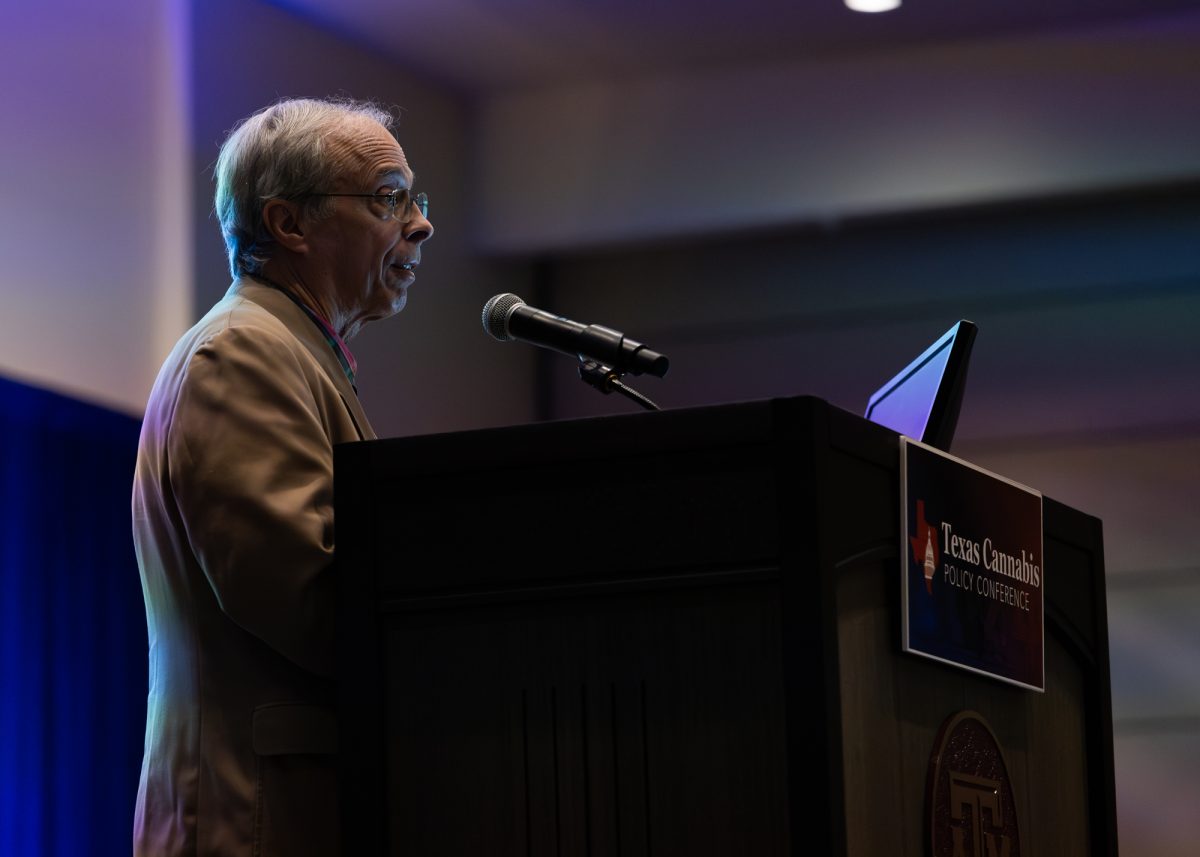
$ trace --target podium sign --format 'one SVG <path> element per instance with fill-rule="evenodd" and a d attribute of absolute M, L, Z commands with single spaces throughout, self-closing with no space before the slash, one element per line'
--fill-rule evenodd
<path fill-rule="evenodd" d="M 1044 691 L 1044 600 L 1045 570 L 1043 561 L 1042 494 L 908 438 L 901 438 L 902 580 L 902 629 L 904 650 L 1038 691 Z"/>

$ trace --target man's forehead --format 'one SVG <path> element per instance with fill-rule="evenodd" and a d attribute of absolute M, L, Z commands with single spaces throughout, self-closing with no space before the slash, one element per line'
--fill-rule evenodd
<path fill-rule="evenodd" d="M 348 177 L 369 180 L 387 179 L 398 180 L 410 185 L 413 175 L 402 149 L 396 140 L 385 128 L 373 121 L 365 121 L 351 125 L 329 141 L 329 154 L 344 165 L 344 174 Z"/>

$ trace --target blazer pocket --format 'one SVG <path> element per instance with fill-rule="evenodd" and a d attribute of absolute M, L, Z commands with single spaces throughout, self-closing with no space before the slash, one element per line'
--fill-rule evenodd
<path fill-rule="evenodd" d="M 252 728 L 253 751 L 260 756 L 303 754 L 335 754 L 338 749 L 338 739 L 336 717 L 331 710 L 316 705 L 297 703 L 270 703 L 256 707 L 253 713 Z"/>

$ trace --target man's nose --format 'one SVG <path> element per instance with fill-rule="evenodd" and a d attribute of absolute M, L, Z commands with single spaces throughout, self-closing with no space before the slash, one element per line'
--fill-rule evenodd
<path fill-rule="evenodd" d="M 423 215 L 418 212 L 414 218 L 405 224 L 403 232 L 405 239 L 410 243 L 419 245 L 432 236 L 434 232 L 434 228 L 431 222 Z"/>

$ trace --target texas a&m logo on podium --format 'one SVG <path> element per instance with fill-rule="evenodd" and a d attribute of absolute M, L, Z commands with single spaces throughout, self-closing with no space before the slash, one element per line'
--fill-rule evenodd
<path fill-rule="evenodd" d="M 929 765 L 926 801 L 928 817 L 931 857 L 1019 857 L 1021 852 L 1016 800 L 1000 746 L 982 716 L 972 711 L 963 711 L 949 718 L 942 726 Z"/>

